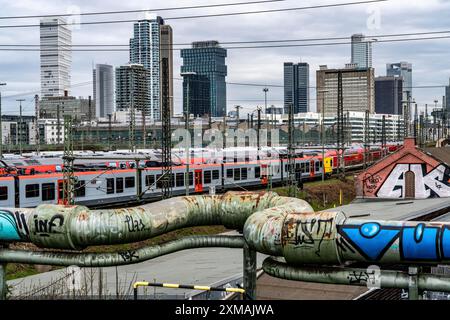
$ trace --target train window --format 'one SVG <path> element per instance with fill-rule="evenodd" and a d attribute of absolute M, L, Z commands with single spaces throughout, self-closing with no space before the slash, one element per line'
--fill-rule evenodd
<path fill-rule="evenodd" d="M 39 191 L 40 185 L 38 184 L 29 184 L 31 185 L 26 185 L 26 198 L 30 198 L 39 197 Z"/>
<path fill-rule="evenodd" d="M 107 194 L 111 194 L 115 193 L 115 180 L 112 178 L 108 178 L 106 179 L 107 185 Z"/>
<path fill-rule="evenodd" d="M 261 168 L 259 167 L 255 167 L 255 178 L 260 178 L 261 174 Z"/>
<path fill-rule="evenodd" d="M 212 179 L 211 171 L 204 171 L 204 184 L 209 184 L 213 181 L 212 180 L 211 177 Z"/>
<path fill-rule="evenodd" d="M 134 188 L 135 186 L 135 177 L 126 177 L 125 180 L 125 188 Z"/>
<path fill-rule="evenodd" d="M 42 185 L 42 201 L 46 201 L 55 200 L 55 184 L 53 183 L 45 183 L 43 184 Z"/>
<path fill-rule="evenodd" d="M 193 174 L 192 172 L 189 172 L 189 184 L 191 187 L 194 183 Z"/>
<path fill-rule="evenodd" d="M 75 197 L 84 197 L 86 194 L 86 182 L 83 180 L 79 180 L 81 181 L 77 181 L 77 183 L 75 185 Z"/>
<path fill-rule="evenodd" d="M 242 168 L 241 171 L 241 180 L 247 180 L 248 176 L 248 169 L 246 168 Z"/>
<path fill-rule="evenodd" d="M 308 161 L 306 164 L 305 162 L 305 172 L 308 173 L 310 172 L 310 165 Z"/>
<path fill-rule="evenodd" d="M 296 171 L 299 171 L 300 169 L 300 163 L 296 163 L 295 165 Z"/>
<path fill-rule="evenodd" d="M 158 189 L 162 189 L 163 187 L 162 175 L 156 175 L 156 185 Z"/>
<path fill-rule="evenodd" d="M 303 161 L 300 165 L 301 170 L 300 168 L 301 172 L 305 173 L 306 172 L 305 169 L 305 164 Z"/>
<path fill-rule="evenodd" d="M 233 169 L 227 169 L 227 178 L 233 178 Z"/>
<path fill-rule="evenodd" d="M 170 186 L 172 189 L 175 185 L 175 175 L 172 173 L 170 176 Z"/>
<path fill-rule="evenodd" d="M 185 173 L 177 173 L 176 176 L 176 187 L 180 187 L 184 186 L 184 177 Z"/>
<path fill-rule="evenodd" d="M 0 187 L 0 200 L 8 200 L 8 188 L 7 186 L 4 186 Z"/>
<path fill-rule="evenodd" d="M 237 169 L 234 169 L 234 179 L 235 181 L 239 181 L 241 180 L 240 176 L 241 170 L 239 168 L 235 168 Z"/>
<path fill-rule="evenodd" d="M 153 175 L 147 175 L 146 178 L 146 186 L 149 187 L 153 187 L 153 186 L 155 183 L 155 176 Z"/>
<path fill-rule="evenodd" d="M 124 191 L 124 178 L 116 178 L 116 193 L 123 193 Z"/>
<path fill-rule="evenodd" d="M 320 163 L 321 162 L 317 161 L 315 163 L 315 170 L 316 172 L 320 171 Z"/>
<path fill-rule="evenodd" d="M 213 170 L 212 173 L 212 179 L 215 180 L 219 180 L 220 178 L 220 174 L 219 170 Z"/>

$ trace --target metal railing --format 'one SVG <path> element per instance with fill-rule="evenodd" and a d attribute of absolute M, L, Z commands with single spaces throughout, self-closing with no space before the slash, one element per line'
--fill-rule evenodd
<path fill-rule="evenodd" d="M 138 287 L 157 287 L 173 289 L 186 289 L 206 291 L 212 291 L 232 293 L 238 293 L 245 296 L 245 290 L 241 288 L 236 288 L 214 287 L 207 286 L 189 285 L 178 284 L 160 283 L 140 282 L 136 282 L 133 286 L 134 296 L 134 300 L 138 300 Z"/>

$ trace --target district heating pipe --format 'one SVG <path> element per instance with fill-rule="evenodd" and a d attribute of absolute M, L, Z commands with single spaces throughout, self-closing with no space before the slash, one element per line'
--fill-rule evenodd
<path fill-rule="evenodd" d="M 244 246 L 244 240 L 242 236 L 191 236 L 158 245 L 148 246 L 142 248 L 131 250 L 107 253 L 56 252 L 16 250 L 4 248 L 0 250 L 0 263 L 17 263 L 60 266 L 99 267 L 106 267 L 132 264 L 142 262 L 162 256 L 184 250 L 198 248 L 238 248 L 242 249 Z"/>
<path fill-rule="evenodd" d="M 272 258 L 267 258 L 263 263 L 263 269 L 265 273 L 274 277 L 289 280 L 328 284 L 335 284 L 383 288 L 396 288 L 408 290 L 411 282 L 411 275 L 406 272 L 389 270 L 383 270 L 375 268 L 361 269 L 363 268 L 357 268 L 322 266 L 291 266 L 285 263 Z M 441 292 L 450 292 L 450 279 L 449 277 L 432 274 L 426 274 L 422 273 L 416 275 L 417 279 L 417 288 L 422 291 L 425 290 Z"/>
<path fill-rule="evenodd" d="M 228 228 L 242 230 L 249 249 L 272 256 L 283 257 L 289 265 L 317 264 L 324 265 L 341 265 L 354 262 L 362 262 L 381 265 L 385 264 L 432 265 L 450 263 L 450 223 L 435 222 L 384 221 L 373 219 L 364 220 L 348 217 L 342 212 L 314 212 L 310 205 L 303 200 L 279 196 L 274 193 L 233 192 L 220 196 L 203 196 L 181 197 L 131 208 L 104 210 L 91 210 L 82 206 L 41 205 L 35 209 L 0 209 L 0 242 L 30 242 L 42 248 L 73 250 L 81 250 L 89 246 L 121 244 L 141 241 L 184 227 L 207 225 L 223 225 Z"/>

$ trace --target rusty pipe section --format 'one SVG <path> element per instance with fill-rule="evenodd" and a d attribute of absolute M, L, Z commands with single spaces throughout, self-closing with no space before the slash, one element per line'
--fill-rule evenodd
<path fill-rule="evenodd" d="M 220 196 L 195 196 L 174 198 L 154 203 L 128 208 L 101 210 L 90 210 L 83 206 L 42 205 L 34 209 L 0 209 L 0 242 L 31 242 L 40 247 L 47 248 L 80 250 L 89 246 L 122 244 L 142 241 L 177 229 L 194 226 L 211 225 L 223 225 L 228 228 L 242 230 L 245 222 L 249 216 L 256 212 L 289 204 L 292 207 L 301 207 L 313 210 L 304 200 L 282 197 L 274 193 L 230 192 Z"/>
<path fill-rule="evenodd" d="M 289 265 L 297 266 L 305 264 L 338 265 L 354 262 L 376 263 L 377 265 L 390 264 L 420 264 L 427 265 L 446 264 L 450 263 L 450 223 L 430 222 L 384 221 L 347 218 L 343 212 L 335 212 L 299 213 L 285 205 L 277 208 L 272 208 L 257 212 L 247 219 L 244 229 L 244 235 L 248 243 L 259 252 L 274 256 L 283 257 Z"/>
<path fill-rule="evenodd" d="M 240 236 L 192 236 L 181 239 L 172 241 L 159 245 L 150 246 L 137 249 L 108 253 L 85 253 L 63 252 L 29 251 L 22 250 L 0 249 L 0 265 L 3 263 L 20 263 L 46 265 L 61 266 L 71 266 L 76 265 L 80 267 L 104 267 L 125 265 L 137 263 L 145 261 L 176 252 L 189 249 L 200 248 L 243 248 L 244 244 L 244 239 Z"/>

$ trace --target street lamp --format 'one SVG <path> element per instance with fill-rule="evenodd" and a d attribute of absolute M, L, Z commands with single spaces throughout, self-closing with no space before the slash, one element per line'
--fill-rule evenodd
<path fill-rule="evenodd" d="M 317 91 L 317 92 L 322 94 L 322 112 L 321 129 L 322 157 L 322 181 L 326 180 L 325 179 L 325 137 L 324 128 L 325 108 L 325 94 L 330 91 L 326 89 L 322 89 Z"/>
<path fill-rule="evenodd" d="M 2 118 L 1 101 L 1 90 L 0 93 L 0 160 L 3 156 L 3 151 L 2 153 L 3 146 L 3 142 L 2 125 Z M 6 86 L 6 83 L 0 83 L 0 86 Z"/>
<path fill-rule="evenodd" d="M 189 106 L 190 102 L 190 82 L 188 78 L 186 80 L 186 87 L 187 85 L 186 94 L 186 101 L 185 116 L 185 120 L 186 140 L 187 140 L 188 136 L 189 128 L 189 122 L 190 110 Z M 190 171 L 189 166 L 189 157 L 190 147 L 191 141 L 187 141 L 185 141 L 186 164 L 185 180 L 186 196 L 189 196 L 189 175 Z M 180 74 L 183 78 L 185 77 L 194 76 L 198 74 L 195 72 L 183 72 Z"/>

